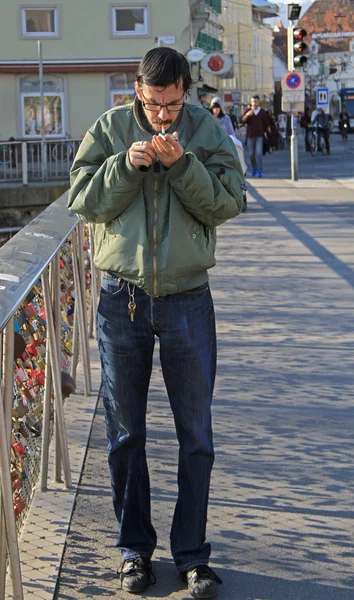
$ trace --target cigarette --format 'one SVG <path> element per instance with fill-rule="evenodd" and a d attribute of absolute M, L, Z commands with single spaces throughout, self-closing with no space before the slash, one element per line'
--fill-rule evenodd
<path fill-rule="evenodd" d="M 162 128 L 162 135 L 165 135 L 165 129 L 163 125 Z"/>

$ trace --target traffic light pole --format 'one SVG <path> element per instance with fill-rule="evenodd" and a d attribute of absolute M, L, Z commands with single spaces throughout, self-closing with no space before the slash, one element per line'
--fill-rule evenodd
<path fill-rule="evenodd" d="M 290 149 L 291 155 L 291 177 L 292 181 L 298 181 L 298 139 L 297 122 L 297 118 L 294 114 L 294 111 L 292 107 L 291 114 L 291 131 L 292 129 Z"/>
<path fill-rule="evenodd" d="M 291 177 L 292 181 L 298 181 L 298 144 L 297 119 L 294 113 L 294 107 L 295 106 L 291 105 L 291 129 L 290 150 L 291 172 Z M 294 30 L 293 21 L 290 21 L 290 24 L 288 28 L 288 67 L 289 71 L 294 71 L 294 49 L 293 47 L 294 43 L 293 34 Z"/>

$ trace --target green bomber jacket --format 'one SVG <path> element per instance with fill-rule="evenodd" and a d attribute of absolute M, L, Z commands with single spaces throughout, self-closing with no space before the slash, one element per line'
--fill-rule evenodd
<path fill-rule="evenodd" d="M 202 107 L 186 104 L 171 130 L 178 132 L 179 141 L 184 149 L 184 155 L 167 171 L 158 160 L 146 171 L 137 171 L 129 161 L 128 150 L 133 142 L 141 140 L 150 141 L 152 136 L 141 124 L 137 101 L 131 104 L 117 107 L 103 114 L 87 132 L 79 148 L 72 167 L 68 205 L 69 209 L 88 222 L 95 223 L 95 264 L 98 269 L 115 273 L 153 296 L 161 296 L 185 291 L 203 284 L 208 280 L 207 270 L 215 265 L 216 226 L 241 213 L 243 174 L 233 141 L 225 133 L 211 114 Z"/>

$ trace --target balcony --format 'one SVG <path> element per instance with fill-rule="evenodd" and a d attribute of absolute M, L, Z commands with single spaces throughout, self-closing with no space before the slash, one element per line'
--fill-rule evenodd
<path fill-rule="evenodd" d="M 220 14 L 222 13 L 222 0 L 205 0 L 206 5 L 207 5 L 211 8 L 216 12 Z"/>
<path fill-rule="evenodd" d="M 213 37 L 208 34 L 201 32 L 199 32 L 196 43 L 197 47 L 201 48 L 207 52 L 211 52 L 218 51 L 222 52 L 223 48 L 223 42 Z"/>

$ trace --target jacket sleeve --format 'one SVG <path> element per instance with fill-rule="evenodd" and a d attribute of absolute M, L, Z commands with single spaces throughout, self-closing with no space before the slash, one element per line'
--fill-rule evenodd
<path fill-rule="evenodd" d="M 231 138 L 224 136 L 218 149 L 208 157 L 203 164 L 193 152 L 186 152 L 168 171 L 170 184 L 185 208 L 199 221 L 204 225 L 211 227 L 219 225 L 231 218 L 236 216 L 242 211 L 243 195 L 242 189 L 243 177 L 241 165 Z"/>
<path fill-rule="evenodd" d="M 89 222 L 100 223 L 106 223 L 117 217 L 129 206 L 136 196 L 146 173 L 138 171 L 131 165 L 123 141 L 121 151 L 113 155 L 105 147 L 103 139 L 98 139 L 92 131 L 88 131 L 80 146 L 71 170 L 70 182 L 71 186 L 69 193 L 68 208 Z"/>

